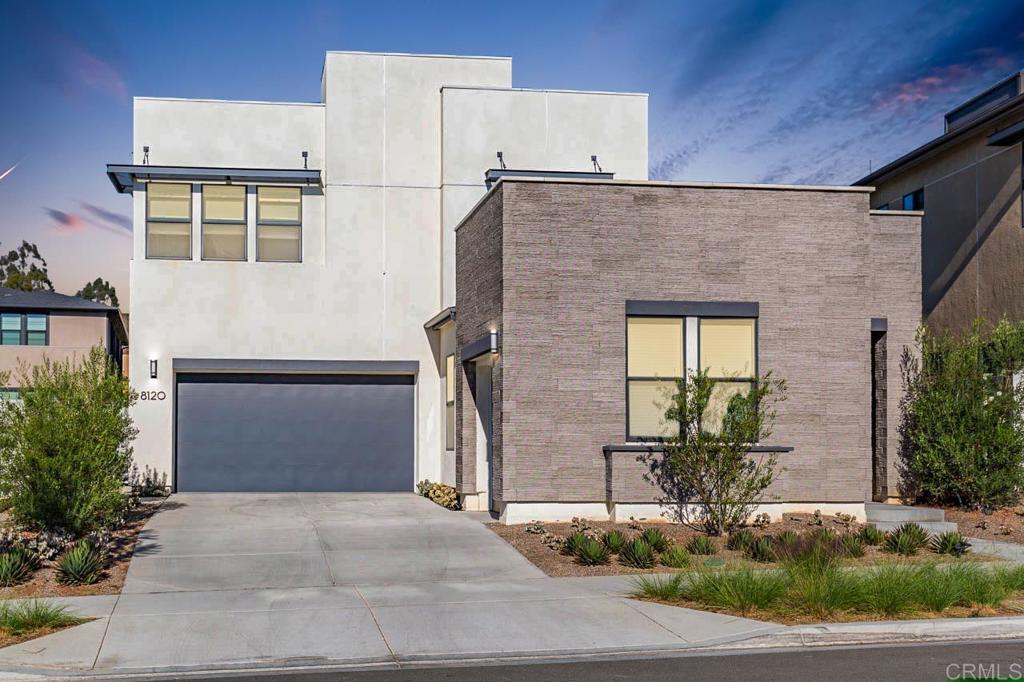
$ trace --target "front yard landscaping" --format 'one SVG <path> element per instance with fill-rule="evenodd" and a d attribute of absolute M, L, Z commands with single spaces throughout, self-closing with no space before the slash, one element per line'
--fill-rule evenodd
<path fill-rule="evenodd" d="M 960 535 L 930 536 L 914 523 L 887 534 L 857 523 L 851 517 L 811 514 L 787 514 L 782 521 L 740 528 L 724 537 L 712 537 L 684 525 L 675 523 L 633 521 L 627 524 L 576 520 L 571 523 L 489 524 L 490 528 L 551 577 L 615 575 L 663 572 L 683 568 L 763 568 L 784 563 L 788 560 L 820 550 L 843 566 L 868 566 L 891 561 L 895 556 L 908 564 L 951 559 L 960 554 L 960 562 L 987 561 L 988 557 L 973 554 Z"/>

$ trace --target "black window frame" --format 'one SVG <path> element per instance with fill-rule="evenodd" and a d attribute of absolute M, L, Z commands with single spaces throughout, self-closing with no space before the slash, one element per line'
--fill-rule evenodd
<path fill-rule="evenodd" d="M 256 262 L 275 263 L 303 263 L 304 232 L 303 226 L 304 210 L 304 194 L 302 186 L 278 185 L 256 185 L 256 219 L 255 223 L 256 251 Z M 297 221 L 270 220 L 261 219 L 259 194 L 260 188 L 277 188 L 280 187 L 290 187 L 299 191 L 299 215 Z M 260 250 L 260 226 L 273 226 L 296 227 L 298 231 L 298 258 L 294 260 L 269 259 L 261 257 Z"/>
<path fill-rule="evenodd" d="M 678 387 L 681 380 L 684 388 L 687 380 L 686 350 L 687 344 L 686 316 L 645 314 L 626 314 L 625 319 L 625 397 L 625 442 L 652 442 L 657 443 L 666 441 L 666 436 L 654 435 L 643 436 L 631 434 L 630 413 L 630 382 L 650 383 L 672 381 Z M 629 321 L 634 318 L 641 319 L 674 319 L 679 320 L 682 328 L 681 341 L 681 354 L 683 377 L 655 377 L 638 375 L 633 377 L 629 372 Z"/>
<path fill-rule="evenodd" d="M 193 233 L 194 229 L 193 220 L 193 198 L 196 188 L 196 183 L 176 182 L 147 182 L 146 187 L 145 210 L 145 260 L 154 260 L 189 261 L 193 259 Z M 153 221 L 150 214 L 150 187 L 157 184 L 174 185 L 187 185 L 189 189 L 189 205 L 188 212 L 190 216 L 186 219 L 159 218 Z M 188 234 L 188 256 L 151 256 L 149 249 L 150 234 L 149 227 L 150 223 L 179 224 L 187 223 L 189 227 Z"/>
<path fill-rule="evenodd" d="M 445 409 L 445 450 L 450 451 L 454 450 L 456 446 L 457 435 L 455 424 L 457 420 L 457 416 L 454 411 L 455 403 L 455 376 L 456 358 L 454 352 L 445 356 Z M 450 402 L 447 395 L 448 381 L 452 381 L 452 394 Z M 449 407 L 451 410 L 451 417 L 452 422 L 451 435 L 451 440 L 449 443 Z M 450 357 L 452 361 L 450 365 L 448 361 Z"/>
<path fill-rule="evenodd" d="M 0 329 L 0 346 L 10 347 L 17 346 L 48 347 L 50 344 L 50 314 L 46 311 L 30 310 L 26 311 L 22 310 L 0 310 L 0 315 L 19 315 L 19 343 L 15 344 L 4 344 L 2 336 L 2 329 Z M 28 336 L 30 332 L 28 328 L 28 317 L 43 317 L 45 323 L 44 336 L 44 344 L 28 344 Z"/>
<path fill-rule="evenodd" d="M 241 262 L 248 262 L 248 187 L 244 185 L 205 183 L 200 186 L 200 206 L 201 210 L 200 231 L 200 240 L 201 252 L 200 257 L 202 261 Z M 205 188 L 212 185 L 221 186 L 241 187 L 243 191 L 243 216 L 241 220 L 206 219 Z M 206 256 L 205 229 L 206 224 L 217 225 L 243 225 L 243 254 L 241 258 L 215 258 Z"/>
<path fill-rule="evenodd" d="M 924 210 L 924 191 L 922 187 L 907 194 L 902 197 L 902 210 L 917 211 Z"/>

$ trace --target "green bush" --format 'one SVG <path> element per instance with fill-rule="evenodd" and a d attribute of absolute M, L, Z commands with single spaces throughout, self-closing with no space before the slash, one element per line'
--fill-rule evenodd
<path fill-rule="evenodd" d="M 767 608 L 773 606 L 785 595 L 790 582 L 785 573 L 774 571 L 742 569 L 729 571 L 703 571 L 692 576 L 690 585 L 682 588 L 683 594 L 691 600 L 714 607 L 734 609 L 741 612 L 747 612 L 755 608 Z"/>
<path fill-rule="evenodd" d="M 673 546 L 662 552 L 659 558 L 660 563 L 665 566 L 671 568 L 683 568 L 689 565 L 690 555 L 682 546 Z"/>
<path fill-rule="evenodd" d="M 862 580 L 854 572 L 843 570 L 835 561 L 820 554 L 812 554 L 800 561 L 790 563 L 787 568 L 792 583 L 786 597 L 793 608 L 822 617 L 830 615 L 836 612 L 854 608 L 864 602 L 864 592 Z"/>
<path fill-rule="evenodd" d="M 684 597 L 684 583 L 685 577 L 683 573 L 674 573 L 670 575 L 649 575 L 637 576 L 633 581 L 636 588 L 632 595 L 637 597 L 667 601 L 674 601 Z"/>
<path fill-rule="evenodd" d="M 893 616 L 908 611 L 912 607 L 915 590 L 920 590 L 919 577 L 921 572 L 897 563 L 880 565 L 863 574 L 864 606 L 868 609 L 886 616 Z"/>
<path fill-rule="evenodd" d="M 957 570 L 952 570 L 948 567 L 940 568 L 934 564 L 926 564 L 916 569 L 916 573 L 911 587 L 913 600 L 922 607 L 933 612 L 940 613 L 957 604 L 962 600 L 965 593 L 965 580 L 969 577 Z"/>
<path fill-rule="evenodd" d="M 98 581 L 105 567 L 105 557 L 102 552 L 87 541 L 82 541 L 75 545 L 60 557 L 57 562 L 57 581 L 63 584 L 74 585 L 82 585 L 93 584 Z"/>
<path fill-rule="evenodd" d="M 790 546 L 799 541 L 799 534 L 792 530 L 786 530 L 779 533 L 773 537 L 773 542 L 776 546 L 783 547 Z"/>
<path fill-rule="evenodd" d="M 15 522 L 36 529 L 64 528 L 77 536 L 114 522 L 124 510 L 128 500 L 122 489 L 132 461 L 131 443 L 137 433 L 127 410 L 136 401 L 136 394 L 119 374 L 102 348 L 96 347 L 79 363 L 45 361 L 32 367 L 21 366 L 19 380 L 23 388 L 20 401 L 0 401 L 0 498 Z"/>
<path fill-rule="evenodd" d="M 605 565 L 609 563 L 611 554 L 607 547 L 601 542 L 595 539 L 589 538 L 579 547 L 576 553 L 576 561 L 582 565 L 589 566 Z"/>
<path fill-rule="evenodd" d="M 38 568 L 39 560 L 36 554 L 21 546 L 16 546 L 0 554 L 0 586 L 8 587 L 22 583 L 29 579 L 34 571 Z"/>
<path fill-rule="evenodd" d="M 619 560 L 624 564 L 636 568 L 645 569 L 653 567 L 655 563 L 655 555 L 652 549 L 645 541 L 640 538 L 636 538 L 626 543 L 619 555 Z"/>
<path fill-rule="evenodd" d="M 1004 320 L 994 328 L 979 320 L 972 329 L 957 338 L 949 334 L 937 336 L 922 328 L 917 337 L 918 354 L 905 352 L 902 362 L 905 395 L 901 407 L 901 452 L 908 484 L 907 493 L 916 495 L 923 501 L 972 508 L 1005 506 L 1017 501 L 1024 483 L 1024 385 L 1013 386 L 1012 374 L 1024 367 L 1024 323 L 1011 324 Z"/>
<path fill-rule="evenodd" d="M 859 531 L 858 535 L 864 544 L 870 546 L 877 546 L 882 544 L 885 537 L 885 533 L 874 526 L 865 526 Z"/>
<path fill-rule="evenodd" d="M 864 542 L 858 535 L 852 534 L 845 534 L 841 536 L 840 540 L 845 551 L 846 556 L 853 558 L 860 558 L 864 556 L 866 552 Z"/>
<path fill-rule="evenodd" d="M 1012 591 L 1020 591 L 1024 590 L 1024 565 L 1018 564 L 1010 567 L 999 567 L 995 569 L 995 576 L 1006 589 Z"/>
<path fill-rule="evenodd" d="M 659 529 L 655 528 L 646 528 L 639 536 L 657 553 L 663 552 L 669 547 L 670 542 L 663 532 Z"/>
<path fill-rule="evenodd" d="M 718 553 L 718 547 L 710 538 L 704 535 L 698 535 L 693 537 L 686 543 L 685 548 L 690 554 L 699 555 L 712 555 Z"/>
<path fill-rule="evenodd" d="M 762 563 L 768 563 L 776 560 L 776 556 L 772 541 L 767 537 L 762 537 L 753 540 L 744 547 L 744 556 L 752 561 Z"/>
<path fill-rule="evenodd" d="M 86 620 L 67 613 L 67 607 L 38 600 L 9 602 L 0 603 L 0 628 L 15 636 L 38 629 L 65 627 L 82 623 Z"/>
<path fill-rule="evenodd" d="M 620 530 L 612 530 L 605 533 L 602 540 L 605 545 L 611 553 L 616 554 L 620 553 L 627 540 L 626 536 Z"/>
<path fill-rule="evenodd" d="M 566 537 L 562 546 L 562 552 L 567 555 L 576 556 L 585 543 L 591 539 L 589 536 L 582 532 L 574 532 Z"/>
<path fill-rule="evenodd" d="M 883 542 L 883 549 L 888 552 L 910 557 L 929 543 L 929 535 L 919 524 L 912 522 L 905 522 L 887 534 Z"/>
<path fill-rule="evenodd" d="M 932 551 L 938 554 L 944 554 L 959 557 L 968 552 L 971 545 L 958 531 L 951 531 L 938 534 L 933 537 L 930 543 L 930 547 Z"/>
<path fill-rule="evenodd" d="M 744 551 L 748 545 L 755 540 L 754 534 L 748 529 L 743 528 L 734 531 L 729 534 L 726 544 L 727 549 L 735 551 Z"/>
<path fill-rule="evenodd" d="M 785 562 L 796 562 L 809 559 L 820 560 L 833 560 L 847 556 L 847 549 L 840 537 L 828 529 L 817 528 L 813 531 L 799 534 L 785 542 L 775 541 L 773 550 L 778 560 Z"/>

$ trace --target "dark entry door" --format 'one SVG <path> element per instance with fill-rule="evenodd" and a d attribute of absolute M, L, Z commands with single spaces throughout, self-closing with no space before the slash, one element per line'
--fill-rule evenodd
<path fill-rule="evenodd" d="M 414 378 L 408 375 L 180 374 L 177 381 L 176 452 L 176 488 L 181 492 L 398 491 L 412 491 L 414 472 Z"/>

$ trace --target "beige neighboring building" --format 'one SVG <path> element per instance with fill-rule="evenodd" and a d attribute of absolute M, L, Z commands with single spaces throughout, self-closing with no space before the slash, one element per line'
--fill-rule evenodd
<path fill-rule="evenodd" d="M 1004 316 L 1012 320 L 1024 320 L 1024 224 L 1022 220 L 1022 140 L 1024 136 L 1024 73 L 1016 73 L 945 114 L 945 133 L 854 183 L 875 188 L 870 201 L 873 209 L 924 210 L 922 229 L 922 315 L 934 330 L 963 330 L 978 316 L 995 323 Z"/>
<path fill-rule="evenodd" d="M 105 348 L 118 367 L 122 367 L 122 358 L 127 348 L 127 331 L 121 315 L 117 308 L 81 298 L 43 291 L 30 292 L 0 287 L 0 374 L 9 373 L 5 381 L 0 382 L 0 399 L 17 398 L 19 384 L 18 371 L 19 363 L 36 364 L 47 358 L 57 361 L 84 356 L 93 347 L 99 345 Z"/>

